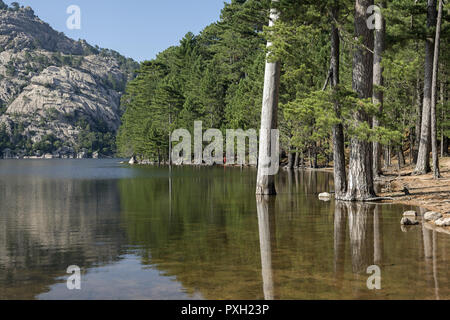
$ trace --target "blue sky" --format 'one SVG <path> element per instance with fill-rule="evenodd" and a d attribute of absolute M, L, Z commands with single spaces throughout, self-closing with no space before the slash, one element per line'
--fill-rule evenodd
<path fill-rule="evenodd" d="M 138 61 L 153 59 L 158 53 L 173 45 L 177 45 L 184 35 L 190 31 L 196 34 L 209 24 L 218 20 L 225 0 L 130 0 L 126 1 L 118 0 L 19 0 L 20 5 L 32 7 L 36 15 L 49 24 L 55 29 L 64 33 L 75 40 L 84 39 L 93 45 L 113 49 L 128 57 L 133 58 Z M 81 10 L 81 30 L 70 30 L 65 26 L 69 15 L 65 12 L 70 5 L 78 5 Z M 6 0 L 5 3 L 10 4 L 15 0 Z"/>

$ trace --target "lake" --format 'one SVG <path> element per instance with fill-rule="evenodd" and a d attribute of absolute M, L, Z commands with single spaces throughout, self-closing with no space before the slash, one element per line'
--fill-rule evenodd
<path fill-rule="evenodd" d="M 326 172 L 310 171 L 281 172 L 277 177 L 278 197 L 255 197 L 256 170 L 251 168 L 195 167 L 174 168 L 170 176 L 167 167 L 131 167 L 112 160 L 0 160 L 0 299 L 297 299 L 450 299 L 450 236 L 433 231 L 422 225 L 402 229 L 399 223 L 403 212 L 414 208 L 402 205 L 322 202 L 318 200 L 318 193 L 334 189 L 332 175 Z M 68 268 L 73 265 L 81 267 L 81 290 L 67 290 Z M 369 290 L 367 267 L 377 265 L 381 273 L 381 290 Z"/>

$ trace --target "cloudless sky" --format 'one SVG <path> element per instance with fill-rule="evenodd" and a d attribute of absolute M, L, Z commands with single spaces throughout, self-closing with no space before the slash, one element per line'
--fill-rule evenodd
<path fill-rule="evenodd" d="M 203 28 L 219 19 L 225 0 L 19 0 L 19 5 L 32 7 L 36 15 L 56 30 L 64 33 L 75 40 L 84 39 L 92 45 L 115 50 L 125 56 L 140 61 L 153 59 L 160 52 L 173 45 L 177 45 L 187 32 L 199 33 Z M 66 22 L 70 15 L 65 12 L 70 5 L 78 5 L 81 10 L 81 30 L 69 30 L 66 26 Z M 15 0 L 6 0 L 5 3 L 10 4 Z"/>

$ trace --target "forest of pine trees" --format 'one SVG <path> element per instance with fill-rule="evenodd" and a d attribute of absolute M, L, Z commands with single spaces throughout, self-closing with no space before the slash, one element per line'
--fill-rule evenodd
<path fill-rule="evenodd" d="M 263 0 L 234 0 L 224 5 L 219 22 L 207 26 L 198 36 L 188 32 L 178 46 L 168 48 L 153 60 L 142 63 L 135 79 L 129 83 L 122 99 L 123 121 L 116 141 L 120 154 L 158 161 L 168 160 L 169 133 L 178 127 L 193 131 L 194 121 L 202 120 L 204 128 L 240 129 L 279 128 L 282 155 L 290 168 L 301 166 L 319 167 L 334 164 L 336 198 L 348 200 L 365 200 L 375 197 L 373 182 L 395 157 L 401 167 L 407 160 L 415 164 L 415 174 L 422 174 L 434 171 L 435 178 L 439 177 L 439 157 L 447 155 L 450 136 L 450 106 L 448 100 L 450 13 L 450 2 L 439 0 Z M 276 193 L 269 178 L 258 180 L 258 193 Z"/>

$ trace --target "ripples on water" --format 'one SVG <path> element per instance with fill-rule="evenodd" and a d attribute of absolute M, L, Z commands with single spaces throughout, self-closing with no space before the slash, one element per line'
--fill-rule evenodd
<path fill-rule="evenodd" d="M 283 171 L 277 178 L 278 196 L 274 198 L 256 198 L 254 194 L 256 173 L 253 169 L 209 168 L 175 168 L 171 180 L 165 168 L 128 167 L 115 160 L 32 160 L 28 161 L 0 161 L 0 299 L 438 299 L 449 299 L 449 260 L 450 236 L 438 233 L 421 226 L 401 230 L 399 223 L 401 215 L 410 206 L 323 202 L 317 201 L 317 193 L 333 189 L 331 174 L 311 171 L 288 173 Z M 66 270 L 71 264 L 82 267 L 82 291 L 69 291 L 66 287 Z M 368 291 L 366 268 L 372 264 L 380 265 L 382 273 L 382 290 Z"/>

